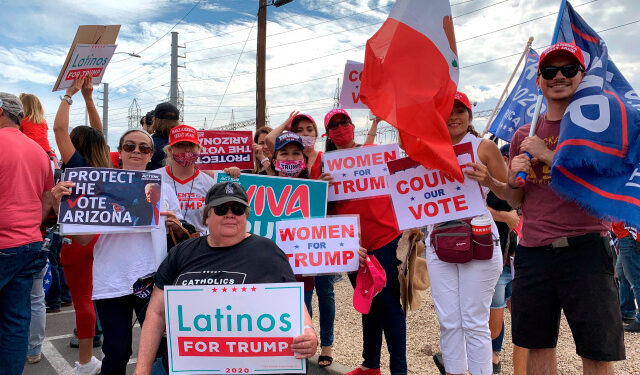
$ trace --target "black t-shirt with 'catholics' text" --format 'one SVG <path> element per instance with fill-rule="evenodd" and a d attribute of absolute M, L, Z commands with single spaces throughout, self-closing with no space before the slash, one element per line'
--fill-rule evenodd
<path fill-rule="evenodd" d="M 229 247 L 212 247 L 208 244 L 206 236 L 199 237 L 182 242 L 172 249 L 159 267 L 155 277 L 155 283 L 158 288 L 163 289 L 165 285 L 222 285 L 292 282 L 296 281 L 290 265 L 284 253 L 272 240 L 252 234 L 239 243 Z"/>

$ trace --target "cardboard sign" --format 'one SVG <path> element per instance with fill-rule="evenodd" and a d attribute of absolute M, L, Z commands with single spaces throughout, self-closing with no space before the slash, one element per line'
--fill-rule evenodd
<path fill-rule="evenodd" d="M 398 224 L 400 230 L 415 228 L 457 219 L 476 216 L 486 212 L 485 202 L 479 183 L 469 178 L 462 184 L 440 170 L 428 170 L 418 163 L 409 158 L 404 158 L 387 163 L 391 174 L 387 179 Z M 474 161 L 473 152 L 471 142 L 453 146 L 462 169 L 466 163 Z"/>
<path fill-rule="evenodd" d="M 274 284 L 252 284 L 195 286 L 165 286 L 165 314 L 170 374 L 195 373 L 201 374 L 306 373 L 306 360 L 296 358 L 290 348 L 293 338 L 302 334 L 304 325 L 303 283 L 278 283 Z"/>
<path fill-rule="evenodd" d="M 69 168 L 65 170 L 63 180 L 75 182 L 71 195 L 63 196 L 59 208 L 58 222 L 62 224 L 76 224 L 105 227 L 147 227 L 147 231 L 159 224 L 159 212 L 164 210 L 160 203 L 162 192 L 161 174 L 144 171 L 136 171 L 105 168 Z"/>
<path fill-rule="evenodd" d="M 240 183 L 247 193 L 249 200 L 251 212 L 247 224 L 247 232 L 269 238 L 275 242 L 276 238 L 275 226 L 277 221 L 289 219 L 303 219 L 322 217 L 326 217 L 327 195 L 327 182 L 314 180 L 247 174 L 242 174 L 239 179 L 232 179 L 229 175 L 222 173 L 216 173 L 216 182 L 234 181 Z"/>
<path fill-rule="evenodd" d="M 360 93 L 359 95 L 361 80 L 360 80 L 364 64 L 348 60 L 345 66 L 345 70 L 343 79 L 343 83 L 340 94 L 339 101 L 340 108 L 349 109 L 367 109 L 368 107 L 360 101 Z"/>
<path fill-rule="evenodd" d="M 286 254 L 295 274 L 324 274 L 357 271 L 359 264 L 358 254 L 359 244 L 359 216 L 335 216 L 324 218 L 297 220 L 291 220 L 277 221 L 276 226 L 277 235 L 276 243 Z"/>
<path fill-rule="evenodd" d="M 364 147 L 328 152 L 323 155 L 323 170 L 334 177 L 334 184 L 330 187 L 328 200 L 333 201 L 389 195 L 386 180 L 388 174 L 388 168 L 386 163 L 399 157 L 400 153 L 397 143 L 378 146 Z"/>
<path fill-rule="evenodd" d="M 198 168 L 202 170 L 222 170 L 225 168 L 234 166 L 243 169 L 254 169 L 253 151 L 252 146 L 253 140 L 251 131 L 212 131 L 198 131 L 200 142 L 203 148 L 197 162 Z"/>
<path fill-rule="evenodd" d="M 74 79 L 80 78 L 87 74 L 91 76 L 93 85 L 98 85 L 101 81 L 107 65 L 114 53 L 117 45 L 101 45 L 77 44 L 72 52 L 71 59 L 64 71 L 63 78 L 58 87 L 58 90 L 62 90 L 72 86 Z"/>
<path fill-rule="evenodd" d="M 102 55 L 104 65 L 97 66 L 93 65 L 98 63 L 98 58 L 94 61 L 90 51 L 88 55 L 79 52 L 72 61 L 77 45 L 97 45 L 110 47 L 114 48 L 109 56 L 109 61 L 115 50 L 115 43 L 120 29 L 120 25 L 112 25 L 108 26 L 96 25 L 84 25 L 79 26 L 67 56 L 54 86 L 52 91 L 57 91 L 70 87 L 74 79 L 81 75 L 83 69 L 89 69 L 83 71 L 92 74 L 94 85 L 99 84 L 102 78 L 106 64 Z M 69 68 L 71 63 L 72 65 L 74 60 L 77 66 Z M 99 77 L 95 76 L 99 68 L 101 69 Z M 98 53 L 105 53 L 106 49 Z M 82 65 L 77 65 L 82 60 Z M 76 70 L 71 74 L 68 72 Z"/>

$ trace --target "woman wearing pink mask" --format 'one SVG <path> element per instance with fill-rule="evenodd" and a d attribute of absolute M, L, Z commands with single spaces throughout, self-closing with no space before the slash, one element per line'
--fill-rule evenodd
<path fill-rule="evenodd" d="M 168 144 L 163 150 L 165 154 L 164 167 L 153 171 L 162 174 L 163 182 L 174 188 L 180 205 L 180 210 L 175 213 L 178 218 L 192 224 L 200 234 L 205 234 L 209 231 L 206 226 L 202 224 L 202 211 L 207 192 L 215 183 L 214 179 L 197 168 L 195 164 L 202 148 L 199 142 L 197 130 L 189 125 L 180 125 L 170 129 Z M 225 173 L 234 174 L 232 170 L 237 168 L 226 169 Z"/>
<path fill-rule="evenodd" d="M 361 245 L 368 250 L 368 255 L 374 255 L 385 271 L 387 280 L 385 288 L 373 298 L 369 314 L 362 314 L 363 338 L 363 363 L 346 375 L 380 375 L 380 360 L 383 332 L 385 337 L 390 357 L 389 369 L 392 375 L 407 375 L 406 352 L 406 325 L 405 316 L 400 303 L 400 288 L 398 277 L 396 250 L 401 233 L 398 229 L 390 197 L 375 197 L 371 198 L 330 202 L 327 209 L 330 215 L 358 214 L 360 218 L 361 234 Z M 324 121 L 328 136 L 325 151 L 353 149 L 362 146 L 354 142 L 354 126 L 347 112 L 342 109 L 335 109 L 326 114 Z M 319 178 L 331 182 L 334 178 L 325 172 Z M 352 273 L 349 277 L 354 288 L 356 281 L 356 274 Z"/>

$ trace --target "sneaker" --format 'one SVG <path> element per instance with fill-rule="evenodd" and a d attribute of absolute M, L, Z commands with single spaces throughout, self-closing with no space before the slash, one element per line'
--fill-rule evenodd
<path fill-rule="evenodd" d="M 497 362 L 499 363 L 492 363 L 493 367 L 493 374 L 500 374 L 501 372 L 501 362 Z"/>
<path fill-rule="evenodd" d="M 33 356 L 27 356 L 27 362 L 30 364 L 34 364 L 40 362 L 42 358 L 42 354 L 40 352 L 40 354 Z"/>
<path fill-rule="evenodd" d="M 62 310 L 59 308 L 51 308 L 47 307 L 46 309 L 46 313 L 58 313 Z"/>
<path fill-rule="evenodd" d="M 61 307 L 68 307 L 73 305 L 73 303 L 71 302 L 62 302 L 61 305 Z"/>
<path fill-rule="evenodd" d="M 85 364 L 81 364 L 76 361 L 73 370 L 74 375 L 94 375 L 99 373 L 101 369 L 101 361 L 96 358 L 97 357 L 92 356 L 91 360 Z"/>
<path fill-rule="evenodd" d="M 630 332 L 640 332 L 640 321 L 636 320 L 632 322 L 632 323 L 624 325 L 623 328 L 625 331 Z"/>
<path fill-rule="evenodd" d="M 441 375 L 445 375 L 446 373 L 443 360 L 442 353 L 440 352 L 438 352 L 432 357 L 435 364 L 439 371 Z"/>
<path fill-rule="evenodd" d="M 628 324 L 632 323 L 636 320 L 635 316 L 631 316 L 633 317 L 623 317 L 622 320 L 624 324 Z"/>

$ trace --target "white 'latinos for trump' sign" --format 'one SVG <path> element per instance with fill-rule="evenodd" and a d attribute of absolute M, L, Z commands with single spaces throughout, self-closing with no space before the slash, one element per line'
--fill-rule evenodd
<path fill-rule="evenodd" d="M 238 374 L 259 373 L 263 374 L 306 373 L 306 360 L 296 358 L 291 349 L 293 338 L 302 334 L 304 323 L 303 283 L 279 283 L 274 284 L 246 284 L 179 286 L 165 286 L 165 312 L 170 374 L 196 373 L 201 374 Z"/>
<path fill-rule="evenodd" d="M 351 216 L 333 216 L 325 218 L 294 220 L 284 220 L 276 222 L 276 243 L 284 251 L 288 258 L 294 273 L 299 275 L 308 274 L 319 274 L 336 273 L 356 271 L 359 265 L 358 253 L 359 245 L 359 224 L 357 215 Z"/>

